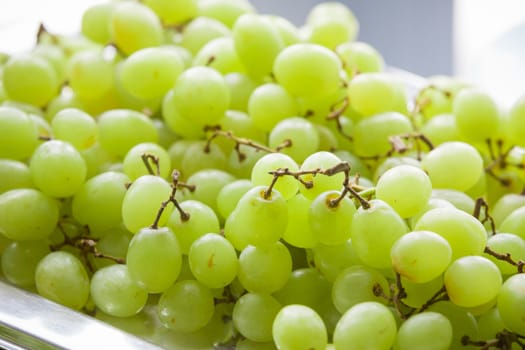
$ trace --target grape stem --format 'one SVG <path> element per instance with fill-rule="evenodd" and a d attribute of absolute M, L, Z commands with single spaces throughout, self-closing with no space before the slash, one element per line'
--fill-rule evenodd
<path fill-rule="evenodd" d="M 422 152 L 420 142 L 422 143 L 430 150 L 434 149 L 434 146 L 430 140 L 423 134 L 419 132 L 413 132 L 404 134 L 390 136 L 388 139 L 391 147 L 385 154 L 372 156 L 361 157 L 361 159 L 366 160 L 371 160 L 378 161 L 382 159 L 388 158 L 394 154 L 403 154 L 415 147 L 417 152 L 417 159 L 420 160 L 422 159 Z M 406 141 L 410 141 L 409 144 L 405 143 Z"/>
<path fill-rule="evenodd" d="M 513 343 L 516 343 L 521 349 L 525 349 L 525 343 L 520 339 L 524 339 L 524 337 L 516 333 L 505 330 L 502 331 L 497 333 L 495 339 L 483 340 L 478 341 L 470 339 L 468 335 L 463 336 L 461 339 L 461 343 L 465 346 L 470 345 L 478 347 L 482 350 L 487 350 L 491 348 L 500 349 L 511 349 Z"/>
<path fill-rule="evenodd" d="M 52 137 L 50 136 L 43 135 L 39 135 L 38 138 L 38 140 L 43 141 L 48 141 L 52 140 Z"/>
<path fill-rule="evenodd" d="M 415 309 L 405 304 L 402 300 L 407 297 L 407 293 L 402 285 L 400 273 L 395 272 L 395 284 L 390 284 L 390 289 L 391 297 L 385 294 L 380 284 L 375 284 L 373 287 L 373 292 L 375 296 L 385 298 L 388 302 L 392 303 L 396 311 L 401 319 L 406 319 L 414 313 Z M 402 309 L 408 309 L 410 310 L 406 315 Z"/>
<path fill-rule="evenodd" d="M 161 217 L 168 204 L 172 203 L 178 211 L 180 215 L 181 221 L 186 221 L 190 219 L 190 214 L 184 211 L 175 197 L 178 187 L 186 187 L 191 191 L 195 190 L 195 186 L 184 184 L 179 182 L 180 173 L 177 169 L 172 172 L 172 189 L 171 193 L 169 197 L 166 201 L 162 202 L 157 214 L 153 223 L 150 227 L 152 229 L 158 229 L 158 225 Z"/>
<path fill-rule="evenodd" d="M 140 156 L 144 164 L 150 175 L 160 176 L 160 170 L 159 157 L 149 153 L 144 153 Z M 153 169 L 150 163 L 150 162 L 154 164 L 156 168 L 155 171 Z"/>
<path fill-rule="evenodd" d="M 511 145 L 508 149 L 504 150 L 504 142 L 501 138 L 496 140 L 496 151 L 494 148 L 493 140 L 489 138 L 485 140 L 488 150 L 491 161 L 484 169 L 487 174 L 499 182 L 503 186 L 507 187 L 511 185 L 513 180 L 500 176 L 496 173 L 495 169 L 504 169 L 510 166 L 520 169 L 525 168 L 525 164 L 519 163 L 509 163 L 507 159 L 512 150 L 515 148 L 515 145 Z"/>
<path fill-rule="evenodd" d="M 504 254 L 493 251 L 490 247 L 486 246 L 484 249 L 484 253 L 488 254 L 494 257 L 499 260 L 504 261 L 512 265 L 517 267 L 518 271 L 518 273 L 523 273 L 525 268 L 525 261 L 521 260 L 515 261 L 512 257 L 510 253 L 504 253 Z"/>
<path fill-rule="evenodd" d="M 353 141 L 353 137 L 345 132 L 343 129 L 343 125 L 342 125 L 340 117 L 344 114 L 349 105 L 349 99 L 350 98 L 346 97 L 340 102 L 342 103 L 340 107 L 336 109 L 335 108 L 336 104 L 333 105 L 330 113 L 325 119 L 329 121 L 333 119 L 336 123 L 336 127 L 339 133 L 344 137 L 350 141 Z"/>
<path fill-rule="evenodd" d="M 271 148 L 257 143 L 249 139 L 235 136 L 232 131 L 225 131 L 220 129 L 220 126 L 206 126 L 203 130 L 212 132 L 208 138 L 204 148 L 205 153 L 210 153 L 210 146 L 213 140 L 219 137 L 224 137 L 231 140 L 235 142 L 234 149 L 238 156 L 239 161 L 241 162 L 246 159 L 246 154 L 240 150 L 240 146 L 242 145 L 254 148 L 255 150 L 270 153 L 278 153 L 283 149 L 292 146 L 292 141 L 289 139 L 285 139 L 281 144 L 274 148 Z"/>
<path fill-rule="evenodd" d="M 489 208 L 488 204 L 484 199 L 480 197 L 480 198 L 476 199 L 475 206 L 473 213 L 473 216 L 477 219 L 483 224 L 488 221 L 490 225 L 492 234 L 495 235 L 496 233 L 496 229 L 494 219 L 490 216 L 489 212 Z M 480 221 L 481 212 L 482 208 L 484 211 L 484 218 Z"/>

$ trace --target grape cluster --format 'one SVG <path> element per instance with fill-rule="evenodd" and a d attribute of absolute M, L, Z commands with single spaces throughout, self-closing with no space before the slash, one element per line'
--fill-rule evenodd
<path fill-rule="evenodd" d="M 36 46 L 29 52 L 0 57 L 0 249 L 2 278 L 13 284 L 121 328 L 168 349 L 192 349 L 377 350 L 516 349 L 525 349 L 525 273 L 525 97 L 505 112 L 488 94 L 453 77 L 428 77 L 414 94 L 407 79 L 385 70 L 383 58 L 371 45 L 355 41 L 360 27 L 350 8 L 330 1 L 313 7 L 301 29 L 279 16 L 259 14 L 246 0 L 129 0 L 92 5 L 83 15 L 80 34 L 71 38 L 39 28 Z"/>

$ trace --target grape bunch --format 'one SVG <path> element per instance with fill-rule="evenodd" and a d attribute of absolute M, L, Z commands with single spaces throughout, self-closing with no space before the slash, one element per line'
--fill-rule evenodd
<path fill-rule="evenodd" d="M 0 57 L 0 255 L 2 279 L 127 331 L 167 349 L 389 350 L 525 349 L 525 96 L 505 111 L 484 91 L 452 77 L 436 76 L 414 81 L 386 69 L 382 55 L 369 44 L 357 41 L 359 24 L 351 10 L 341 3 L 327 2 L 314 7 L 300 28 L 280 16 L 259 14 L 247 0 L 121 0 L 94 5 L 84 12 L 78 36 L 65 36 L 40 27 L 31 51 Z"/>

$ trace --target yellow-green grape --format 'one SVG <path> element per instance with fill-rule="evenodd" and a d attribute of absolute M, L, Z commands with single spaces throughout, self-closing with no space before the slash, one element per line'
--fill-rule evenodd
<path fill-rule="evenodd" d="M 278 153 L 270 153 L 259 159 L 252 168 L 251 181 L 253 185 L 269 186 L 271 184 L 273 177 L 269 172 L 279 169 L 288 169 L 293 172 L 299 170 L 297 163 L 290 157 L 284 154 Z M 289 199 L 295 196 L 298 191 L 299 187 L 298 181 L 290 177 L 280 177 L 273 188 L 279 192 L 285 199 Z"/>
<path fill-rule="evenodd" d="M 315 268 L 309 267 L 307 268 L 299 268 L 294 270 L 283 288 L 273 294 L 276 299 L 283 305 L 301 304 L 310 307 L 315 310 L 321 310 L 325 301 L 326 301 L 331 289 L 331 285 L 321 273 Z M 311 291 L 310 293 L 304 293 L 305 289 Z M 332 303 L 329 299 L 327 303 Z"/>
<path fill-rule="evenodd" d="M 52 132 L 54 137 L 59 140 L 67 141 L 78 150 L 84 150 L 94 145 L 97 139 L 98 130 L 96 121 L 90 115 L 83 111 L 75 108 L 65 108 L 58 112 L 53 118 L 51 122 Z"/>
<path fill-rule="evenodd" d="M 146 166 L 143 157 L 151 156 L 157 160 L 153 161 L 147 158 L 146 161 L 150 166 L 153 171 L 153 175 L 157 175 L 167 179 L 171 170 L 171 160 L 166 150 L 157 144 L 153 143 L 140 143 L 129 150 L 123 161 L 123 169 L 132 181 L 143 175 L 149 174 L 149 170 Z"/>
<path fill-rule="evenodd" d="M 333 190 L 340 190 L 342 187 L 344 179 L 344 173 L 338 173 L 331 176 L 321 175 L 315 176 L 311 174 L 302 175 L 300 179 L 304 182 L 311 182 L 312 186 L 309 188 L 303 185 L 299 186 L 300 193 L 311 200 L 315 199 L 317 196 L 326 191 Z M 300 168 L 301 171 L 309 171 L 317 169 L 329 169 L 341 163 L 340 159 L 332 153 L 323 151 L 312 154 L 304 160 Z"/>
<path fill-rule="evenodd" d="M 445 189 L 433 189 L 432 194 L 432 198 L 444 200 L 452 204 L 456 208 L 465 212 L 469 214 L 473 213 L 475 206 L 475 201 L 465 193 L 457 190 Z"/>
<path fill-rule="evenodd" d="M 292 45 L 303 41 L 299 32 L 298 28 L 288 20 L 283 17 L 278 16 L 274 15 L 264 15 L 276 28 L 285 46 Z"/>
<path fill-rule="evenodd" d="M 203 138 L 205 134 L 203 128 L 199 125 L 194 124 L 191 120 L 182 117 L 178 110 L 174 90 L 170 89 L 164 96 L 161 109 L 162 117 L 166 125 L 172 132 L 181 137 L 187 139 L 198 139 Z"/>
<path fill-rule="evenodd" d="M 246 113 L 236 110 L 228 110 L 219 122 L 219 124 L 223 130 L 229 130 L 235 135 L 239 137 L 247 138 L 255 142 L 262 144 L 267 144 L 268 134 L 261 130 L 254 124 L 253 119 Z M 217 142 L 225 152 L 229 152 L 235 149 L 235 141 L 224 138 L 225 139 L 217 140 Z M 248 151 L 249 153 L 248 147 L 241 147 L 242 152 Z M 263 156 L 264 154 L 255 149 L 258 152 Z"/>
<path fill-rule="evenodd" d="M 435 85 L 429 85 L 420 90 L 416 98 L 416 103 L 419 107 L 421 113 L 427 121 L 427 122 L 431 120 L 435 117 L 444 114 L 451 114 L 453 109 L 452 104 L 453 101 L 451 92 L 441 89 Z"/>
<path fill-rule="evenodd" d="M 77 96 L 82 100 L 95 100 L 102 97 L 107 94 L 114 84 L 114 70 L 113 63 L 109 60 L 105 58 L 103 52 L 94 50 L 82 51 L 76 54 L 69 60 L 67 68 L 66 75 L 69 85 Z"/>
<path fill-rule="evenodd" d="M 523 147 L 525 146 L 525 142 L 523 138 L 523 135 L 525 131 L 525 96 L 521 96 L 512 106 L 506 119 L 505 124 L 505 129 L 509 139 L 512 143 L 517 145 Z"/>
<path fill-rule="evenodd" d="M 187 183 L 195 186 L 197 188 L 192 192 L 185 192 L 184 199 L 192 199 L 200 201 L 213 209 L 215 213 L 218 213 L 216 198 L 221 189 L 227 184 L 234 181 L 235 177 L 224 171 L 213 169 L 203 169 L 193 174 L 187 179 Z"/>
<path fill-rule="evenodd" d="M 484 141 L 497 133 L 501 123 L 500 113 L 496 104 L 488 94 L 473 88 L 465 88 L 460 91 L 454 99 L 453 106 L 453 113 L 456 118 L 456 123 L 460 134 L 470 141 Z"/>
<path fill-rule="evenodd" d="M 38 262 L 50 252 L 49 246 L 47 240 L 31 240 L 29 241 L 12 241 L 3 251 L 1 257 L 1 266 L 3 275 L 9 282 L 21 287 L 30 287 L 35 285 L 35 272 Z"/>
<path fill-rule="evenodd" d="M 183 30 L 180 45 L 185 48 L 195 57 L 205 45 L 215 39 L 220 38 L 231 37 L 231 33 L 230 29 L 220 22 L 211 18 L 199 17 L 190 22 Z"/>
<path fill-rule="evenodd" d="M 95 4 L 86 9 L 83 13 L 81 23 L 81 31 L 84 36 L 97 43 L 104 44 L 108 43 L 111 39 L 110 27 L 109 26 L 111 15 L 115 5 L 112 1 L 107 3 Z"/>
<path fill-rule="evenodd" d="M 429 120 L 421 127 L 421 131 L 432 143 L 435 146 L 439 145 L 446 142 L 453 141 L 458 141 L 461 139 L 457 125 L 455 116 L 452 114 L 440 114 L 435 116 L 434 116 Z"/>
<path fill-rule="evenodd" d="M 449 301 L 442 301 L 431 305 L 428 309 L 428 311 L 437 312 L 445 316 L 449 320 L 452 325 L 453 331 L 453 336 L 452 343 L 449 350 L 461 350 L 466 348 L 462 343 L 462 338 L 466 335 L 470 337 L 470 339 L 478 339 L 478 329 L 476 319 L 464 308 L 458 306 Z"/>
<path fill-rule="evenodd" d="M 36 126 L 29 116 L 21 110 L 14 108 L 0 106 L 0 128 L 3 134 L 0 140 L 0 158 L 5 158 L 17 160 L 23 160 L 29 157 L 38 145 L 38 131 Z"/>
<path fill-rule="evenodd" d="M 269 135 L 268 144 L 272 149 L 284 144 L 288 140 L 291 141 L 291 146 L 283 149 L 282 152 L 293 158 L 296 162 L 300 163 L 306 159 L 311 154 L 316 152 L 319 148 L 319 136 L 313 123 L 303 118 L 297 117 L 292 117 L 281 121 L 274 126 Z"/>
<path fill-rule="evenodd" d="M 186 150 L 185 154 L 182 158 L 182 163 L 180 169 L 185 176 L 188 177 L 202 170 L 210 169 L 223 170 L 227 168 L 227 160 L 225 154 L 218 145 L 213 143 L 205 150 L 206 146 L 205 141 L 194 141 Z"/>
<path fill-rule="evenodd" d="M 271 295 L 258 293 L 247 293 L 237 300 L 234 306 L 232 316 L 233 322 L 237 330 L 246 338 L 258 342 L 268 342 L 272 340 L 272 325 L 275 318 L 281 308 L 281 304 Z"/>
<path fill-rule="evenodd" d="M 224 78 L 230 92 L 230 104 L 229 108 L 232 110 L 236 110 L 246 112 L 248 111 L 248 102 L 251 95 L 253 91 L 257 88 L 257 85 L 247 74 L 236 72 L 225 74 Z"/>
<path fill-rule="evenodd" d="M 410 281 L 405 278 L 401 277 L 401 284 L 405 290 L 407 296 L 403 300 L 404 303 L 409 306 L 415 308 L 420 308 L 433 296 L 440 291 L 443 287 L 443 275 L 440 276 L 428 282 L 422 283 L 415 283 Z"/>
<path fill-rule="evenodd" d="M 519 207 L 511 212 L 503 221 L 499 227 L 499 231 L 502 232 L 512 233 L 518 236 L 522 239 L 525 239 L 525 230 L 523 226 L 525 219 L 525 207 Z"/>
<path fill-rule="evenodd" d="M 198 12 L 198 0 L 146 0 L 142 2 L 154 11 L 165 25 L 173 25 L 186 22 L 197 16 Z"/>
<path fill-rule="evenodd" d="M 398 331 L 393 349 L 396 350 L 416 350 L 420 349 L 435 350 L 448 350 L 452 342 L 453 334 L 452 324 L 446 317 L 439 313 L 435 312 L 424 312 L 412 316 L 402 324 Z"/>
<path fill-rule="evenodd" d="M 327 345 L 327 332 L 326 327 L 321 318 L 313 309 L 303 305 L 287 305 L 281 309 L 274 319 L 272 328 L 273 338 L 278 349 L 285 350 L 302 349 L 321 350 L 325 350 Z"/>
<path fill-rule="evenodd" d="M 525 293 L 523 292 L 525 287 L 525 275 L 521 274 L 515 274 L 507 279 L 502 286 L 498 297 L 497 308 L 504 325 L 506 329 L 508 329 L 521 335 L 525 335 Z"/>
<path fill-rule="evenodd" d="M 299 193 L 287 200 L 288 214 L 288 223 L 285 231 L 282 237 L 284 241 L 293 246 L 303 248 L 312 248 L 318 245 L 319 238 L 312 230 L 308 218 L 311 201 Z"/>
<path fill-rule="evenodd" d="M 226 74 L 234 72 L 244 72 L 245 70 L 237 55 L 232 38 L 230 37 L 220 37 L 211 40 L 202 47 L 195 56 L 193 63 L 194 66 L 207 66 L 215 69 L 222 74 Z"/>
<path fill-rule="evenodd" d="M 242 157 L 239 157 L 239 153 L 235 149 L 231 150 L 229 154 L 227 168 L 228 172 L 235 176 L 239 178 L 250 178 L 253 167 L 259 159 L 261 159 L 264 155 L 264 153 L 257 150 L 257 149 L 250 147 L 241 147 L 242 151 Z"/>
<path fill-rule="evenodd" d="M 0 159 L 0 194 L 8 191 L 13 189 L 22 188 L 30 188 L 34 187 L 32 183 L 30 171 L 28 166 L 24 163 L 20 161 L 8 159 Z"/>
<path fill-rule="evenodd" d="M 116 227 L 111 228 L 99 233 L 91 233 L 95 237 L 99 236 L 101 237 L 96 244 L 98 251 L 105 255 L 116 257 L 126 257 L 129 245 L 133 235 L 121 225 Z M 92 260 L 96 269 L 116 264 L 117 262 L 109 259 L 99 258 L 92 258 Z"/>
<path fill-rule="evenodd" d="M 344 244 L 350 237 L 353 216 L 357 209 L 351 199 L 345 196 L 341 198 L 341 193 L 338 191 L 327 191 L 322 193 L 311 202 L 308 214 L 308 221 L 312 232 L 318 239 L 321 244 L 330 245 Z M 336 204 L 332 203 L 337 200 Z"/>
<path fill-rule="evenodd" d="M 67 57 L 65 52 L 62 48 L 55 44 L 39 43 L 32 49 L 32 54 L 39 56 L 47 60 L 52 66 L 55 70 L 57 79 L 61 84 L 64 80 L 65 76 L 65 72 L 67 64 Z"/>
<path fill-rule="evenodd" d="M 216 19 L 231 28 L 235 22 L 242 14 L 255 12 L 255 10 L 248 0 L 199 0 L 199 14 L 202 16 Z"/>
<path fill-rule="evenodd" d="M 268 83 L 259 86 L 253 91 L 248 100 L 247 109 L 248 113 L 252 119 L 255 126 L 264 131 L 271 131 L 277 123 L 286 119 L 297 115 L 298 111 L 297 103 L 294 97 L 284 88 L 280 85 L 273 83 Z"/>
<path fill-rule="evenodd" d="M 491 208 L 491 215 L 495 223 L 498 228 L 507 217 L 511 213 L 516 209 L 520 207 L 525 206 L 525 195 L 517 194 L 513 193 L 509 193 L 504 195 L 499 198 Z"/>
<path fill-rule="evenodd" d="M 410 157 L 398 156 L 400 157 L 389 157 L 382 161 L 376 166 L 372 179 L 374 183 L 377 183 L 383 174 L 392 169 L 399 166 L 411 166 L 417 168 L 421 168 L 421 164 L 417 159 Z"/>
<path fill-rule="evenodd" d="M 12 56 L 3 67 L 2 79 L 3 83 L 3 87 L 8 98 L 12 100 L 28 103 L 40 107 L 46 106 L 59 91 L 59 80 L 56 72 L 52 65 L 45 59 L 37 55 L 21 54 Z"/>
<path fill-rule="evenodd" d="M 123 2 L 115 5 L 110 17 L 110 27 L 111 39 L 123 53 L 128 55 L 143 48 L 158 46 L 163 42 L 163 36 L 161 23 L 157 15 L 147 6 L 137 2 Z"/>
<path fill-rule="evenodd" d="M 318 5 L 311 9 L 306 21 L 307 34 L 307 40 L 314 43 L 320 44 L 334 50 L 340 44 L 352 41 L 357 37 L 359 29 L 359 24 L 354 14 L 348 7 L 341 3 L 331 2 L 327 2 Z"/>
<path fill-rule="evenodd" d="M 225 185 L 220 191 L 217 196 L 217 207 L 220 215 L 223 219 L 227 219 L 232 212 L 235 208 L 240 198 L 249 190 L 254 186 L 249 180 L 245 179 L 239 179 Z"/>
<path fill-rule="evenodd" d="M 343 42 L 335 48 L 335 51 L 341 59 L 344 68 L 350 79 L 359 73 L 366 73 L 381 72 L 384 67 L 384 61 L 382 56 L 375 48 L 368 44 L 363 42 Z"/>
<path fill-rule="evenodd" d="M 326 278 L 329 282 L 334 282 L 340 272 L 351 265 L 357 265 L 362 264 L 359 260 L 352 246 L 351 239 L 342 244 L 329 246 L 327 245 L 318 244 L 312 249 L 314 262 L 316 267 Z"/>
<path fill-rule="evenodd" d="M 525 260 L 525 240 L 519 236 L 511 233 L 499 233 L 488 238 L 486 246 L 495 252 L 503 255 L 508 254 L 516 261 Z M 505 261 L 499 260 L 489 254 L 485 253 L 484 256 L 496 264 L 503 276 L 504 275 L 510 275 L 516 272 L 517 268 Z"/>

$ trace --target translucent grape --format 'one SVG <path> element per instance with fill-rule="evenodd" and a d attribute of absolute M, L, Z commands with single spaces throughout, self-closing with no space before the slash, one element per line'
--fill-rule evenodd
<path fill-rule="evenodd" d="M 273 326 L 273 337 L 278 349 L 284 350 L 301 349 L 324 350 L 327 344 L 327 333 L 326 328 L 320 316 L 313 310 L 307 306 L 299 305 L 289 305 L 282 308 L 274 319 Z"/>
<path fill-rule="evenodd" d="M 304 248 L 312 248 L 316 246 L 320 238 L 312 231 L 308 218 L 311 201 L 301 194 L 297 194 L 287 201 L 288 213 L 288 223 L 285 231 L 282 237 L 285 241 L 293 246 Z"/>
<path fill-rule="evenodd" d="M 311 182 L 312 184 L 311 189 L 301 185 L 299 188 L 300 192 L 306 197 L 312 200 L 314 199 L 322 193 L 331 190 L 341 190 L 344 178 L 344 173 L 338 173 L 331 176 L 320 175 L 314 176 L 311 174 L 301 175 L 301 180 L 305 182 Z M 317 169 L 328 169 L 341 163 L 340 159 L 332 153 L 324 151 L 320 151 L 310 155 L 310 156 L 305 159 L 300 168 L 301 171 L 309 171 Z"/>
<path fill-rule="evenodd" d="M 452 326 L 449 320 L 441 314 L 434 312 L 424 312 L 411 317 L 402 324 L 398 331 L 393 350 L 415 350 L 419 349 L 438 350 L 448 350 L 452 342 L 453 332 Z"/>
<path fill-rule="evenodd" d="M 268 143 L 269 147 L 275 148 L 283 144 L 288 140 L 291 141 L 291 146 L 283 149 L 282 152 L 290 156 L 296 161 L 300 163 L 310 155 L 318 150 L 319 146 L 319 136 L 313 124 L 304 118 L 296 117 L 288 118 L 277 123 L 270 133 Z"/>
<path fill-rule="evenodd" d="M 111 17 L 111 13 L 114 7 L 114 3 L 102 3 L 100 4 L 95 4 L 86 9 L 82 15 L 81 26 L 81 31 L 83 35 L 93 41 L 101 44 L 105 44 L 109 42 L 111 38 L 109 23 Z"/>
<path fill-rule="evenodd" d="M 320 243 L 327 245 L 336 245 L 344 243 L 350 238 L 353 215 L 356 211 L 354 203 L 347 197 L 340 198 L 341 194 L 339 191 L 328 191 L 322 193 L 311 202 L 308 214 L 308 221 L 312 232 L 318 238 Z M 338 201 L 336 205 L 331 201 Z"/>
<path fill-rule="evenodd" d="M 241 180 L 236 180 L 224 186 L 220 191 L 217 196 L 217 206 L 220 216 L 224 219 L 228 218 L 228 217 L 235 208 L 240 198 L 249 190 L 254 186 L 249 180 L 243 179 L 239 179 Z"/>
<path fill-rule="evenodd" d="M 183 157 L 180 169 L 183 174 L 188 177 L 202 170 L 208 169 L 225 170 L 226 168 L 226 155 L 217 144 L 210 144 L 210 146 L 206 148 L 206 143 L 203 141 L 195 141 L 194 143 L 188 146 Z"/>
<path fill-rule="evenodd" d="M 30 171 L 28 166 L 24 163 L 16 160 L 6 159 L 0 159 L 0 194 L 9 190 L 20 188 L 33 188 Z"/>
<path fill-rule="evenodd" d="M 465 212 L 466 213 L 470 214 L 474 212 L 475 205 L 475 201 L 469 196 L 463 192 L 457 190 L 447 189 L 433 189 L 432 194 L 432 198 L 437 199 L 444 200 L 452 204 L 456 208 Z"/>
<path fill-rule="evenodd" d="M 274 83 L 269 83 L 258 86 L 249 97 L 247 108 L 249 114 L 255 126 L 264 131 L 270 131 L 281 121 L 285 120 L 298 114 L 298 108 L 297 103 L 293 96 L 282 86 Z"/>
<path fill-rule="evenodd" d="M 353 41 L 357 36 L 359 29 L 359 24 L 354 14 L 348 7 L 341 3 L 322 3 L 313 7 L 308 15 L 306 22 L 308 33 L 308 41 L 320 44 L 334 50 L 338 44 Z"/>
<path fill-rule="evenodd" d="M 525 219 L 525 207 L 519 207 L 510 213 L 503 221 L 499 227 L 499 231 L 504 232 L 512 233 L 518 235 L 521 239 L 525 239 L 525 230 L 523 226 Z"/>
<path fill-rule="evenodd" d="M 330 282 L 334 282 L 340 272 L 347 267 L 353 265 L 357 265 L 361 263 L 358 258 L 352 246 L 351 239 L 342 244 L 329 246 L 327 245 L 318 244 L 312 249 L 314 262 L 316 267 Z"/>
<path fill-rule="evenodd" d="M 216 38 L 227 37 L 231 36 L 231 30 L 223 24 L 215 19 L 203 17 L 197 17 L 185 26 L 182 35 L 180 42 L 181 46 L 187 49 L 189 52 L 195 56 L 207 43 Z"/>
<path fill-rule="evenodd" d="M 233 27 L 234 23 L 242 14 L 256 12 L 250 2 L 246 0 L 203 0 L 199 2 L 199 13 L 204 16 L 217 19 L 229 27 Z"/>
<path fill-rule="evenodd" d="M 78 53 L 71 57 L 66 70 L 66 75 L 69 84 L 76 95 L 83 100 L 94 100 L 102 97 L 109 92 L 113 85 L 114 79 L 114 70 L 112 62 L 104 57 L 103 52 L 92 50 L 86 50 Z"/>
<path fill-rule="evenodd" d="M 364 42 L 343 42 L 335 48 L 335 51 L 338 55 L 343 63 L 343 67 L 351 79 L 356 73 L 369 73 L 382 71 L 384 66 L 384 61 L 380 53 L 372 46 Z"/>
<path fill-rule="evenodd" d="M 162 0 L 145 0 L 144 4 L 150 7 L 160 18 L 164 24 L 169 25 L 177 24 L 185 22 L 197 16 L 198 12 L 198 0 L 184 0 L 180 1 Z"/>
<path fill-rule="evenodd" d="M 175 97 L 173 89 L 170 89 L 165 95 L 163 99 L 162 106 L 162 117 L 165 123 L 170 130 L 177 135 L 182 137 L 186 139 L 198 139 L 204 136 L 204 130 L 199 126 L 194 124 L 189 120 L 186 119 L 181 116 L 174 101 Z"/>
<path fill-rule="evenodd" d="M 520 237 L 514 234 L 508 233 L 499 233 L 488 238 L 486 245 L 493 251 L 504 255 L 509 254 L 515 261 L 524 260 L 525 262 L 525 241 Z M 502 261 L 488 254 L 483 255 L 496 264 L 500 271 L 504 275 L 510 275 L 516 273 L 516 267 L 505 261 Z"/>
<path fill-rule="evenodd" d="M 76 108 L 66 108 L 58 112 L 53 118 L 51 122 L 52 130 L 53 134 L 56 139 L 68 142 L 78 150 L 86 149 L 94 145 L 97 139 L 97 133 L 98 133 L 96 121 L 88 114 Z"/>
<path fill-rule="evenodd" d="M 314 268 L 308 267 L 310 268 L 300 268 L 293 271 L 283 288 L 273 294 L 276 299 L 283 305 L 301 304 L 312 308 L 317 311 L 321 309 L 327 299 L 326 296 L 330 294 L 331 285 L 321 273 Z M 308 293 L 304 293 L 305 289 L 309 291 Z M 331 304 L 331 299 L 327 301 Z"/>
<path fill-rule="evenodd" d="M 497 200 L 491 208 L 491 215 L 497 227 L 499 227 L 509 214 L 519 207 L 525 206 L 525 196 L 523 195 L 512 193 L 504 195 Z"/>
<path fill-rule="evenodd" d="M 0 106 L 0 127 L 3 135 L 0 139 L 0 158 L 6 158 L 18 160 L 22 160 L 30 156 L 37 146 L 38 138 L 38 132 L 36 126 L 32 121 L 27 114 L 18 109 L 10 107 L 4 107 Z"/>
<path fill-rule="evenodd" d="M 11 283 L 23 287 L 32 287 L 35 283 L 35 270 L 40 260 L 50 253 L 49 247 L 46 240 L 16 241 L 9 244 L 3 251 L 1 257 L 1 264 L 3 276 Z"/>
<path fill-rule="evenodd" d="M 421 128 L 421 132 L 431 141 L 434 146 L 436 146 L 446 142 L 452 141 L 456 141 L 460 140 L 459 132 L 456 123 L 454 114 L 441 114 L 435 116 L 424 124 Z"/>
<path fill-rule="evenodd" d="M 234 72 L 244 72 L 245 68 L 240 61 L 235 49 L 233 39 L 230 37 L 221 37 L 210 40 L 197 53 L 193 61 L 193 66 L 207 66 L 215 69 L 222 74 L 226 74 Z"/>
<path fill-rule="evenodd" d="M 235 177 L 226 172 L 213 169 L 204 169 L 193 174 L 187 179 L 187 183 L 197 186 L 194 192 L 185 192 L 185 199 L 193 199 L 204 203 L 214 210 L 215 213 L 218 213 L 217 204 L 217 195 L 223 187 L 229 183 L 234 181 Z"/>
<path fill-rule="evenodd" d="M 489 95 L 479 90 L 472 88 L 467 88 L 461 90 L 454 99 L 453 106 L 453 112 L 455 116 L 457 125 L 459 132 L 469 140 L 474 141 L 484 141 L 497 133 L 500 125 L 500 119 L 498 107 Z"/>
<path fill-rule="evenodd" d="M 281 308 L 281 304 L 273 297 L 267 294 L 247 293 L 237 300 L 234 307 L 232 316 L 235 327 L 244 337 L 253 341 L 260 342 L 267 342 L 272 340 L 272 326 L 275 318 Z"/>
<path fill-rule="evenodd" d="M 143 159 L 142 160 L 143 155 L 150 155 L 156 158 L 156 163 L 148 159 L 147 161 L 156 176 L 157 175 L 163 178 L 168 178 L 171 170 L 171 160 L 166 150 L 162 147 L 154 143 L 140 143 L 132 147 L 126 155 L 123 161 L 123 169 L 126 174 L 132 180 L 134 180 L 141 176 L 149 174 L 149 170 L 146 166 Z"/>
<path fill-rule="evenodd" d="M 229 108 L 233 110 L 246 111 L 248 110 L 248 102 L 251 95 L 253 91 L 257 88 L 257 84 L 248 76 L 245 74 L 236 72 L 225 74 L 224 78 L 230 93 L 230 104 Z"/>
<path fill-rule="evenodd" d="M 497 307 L 502 321 L 506 328 L 521 335 L 525 334 L 525 317 L 524 319 L 525 311 L 525 292 L 524 294 L 525 286 L 525 275 L 521 274 L 517 274 L 508 278 L 502 285 L 498 298 Z"/>

